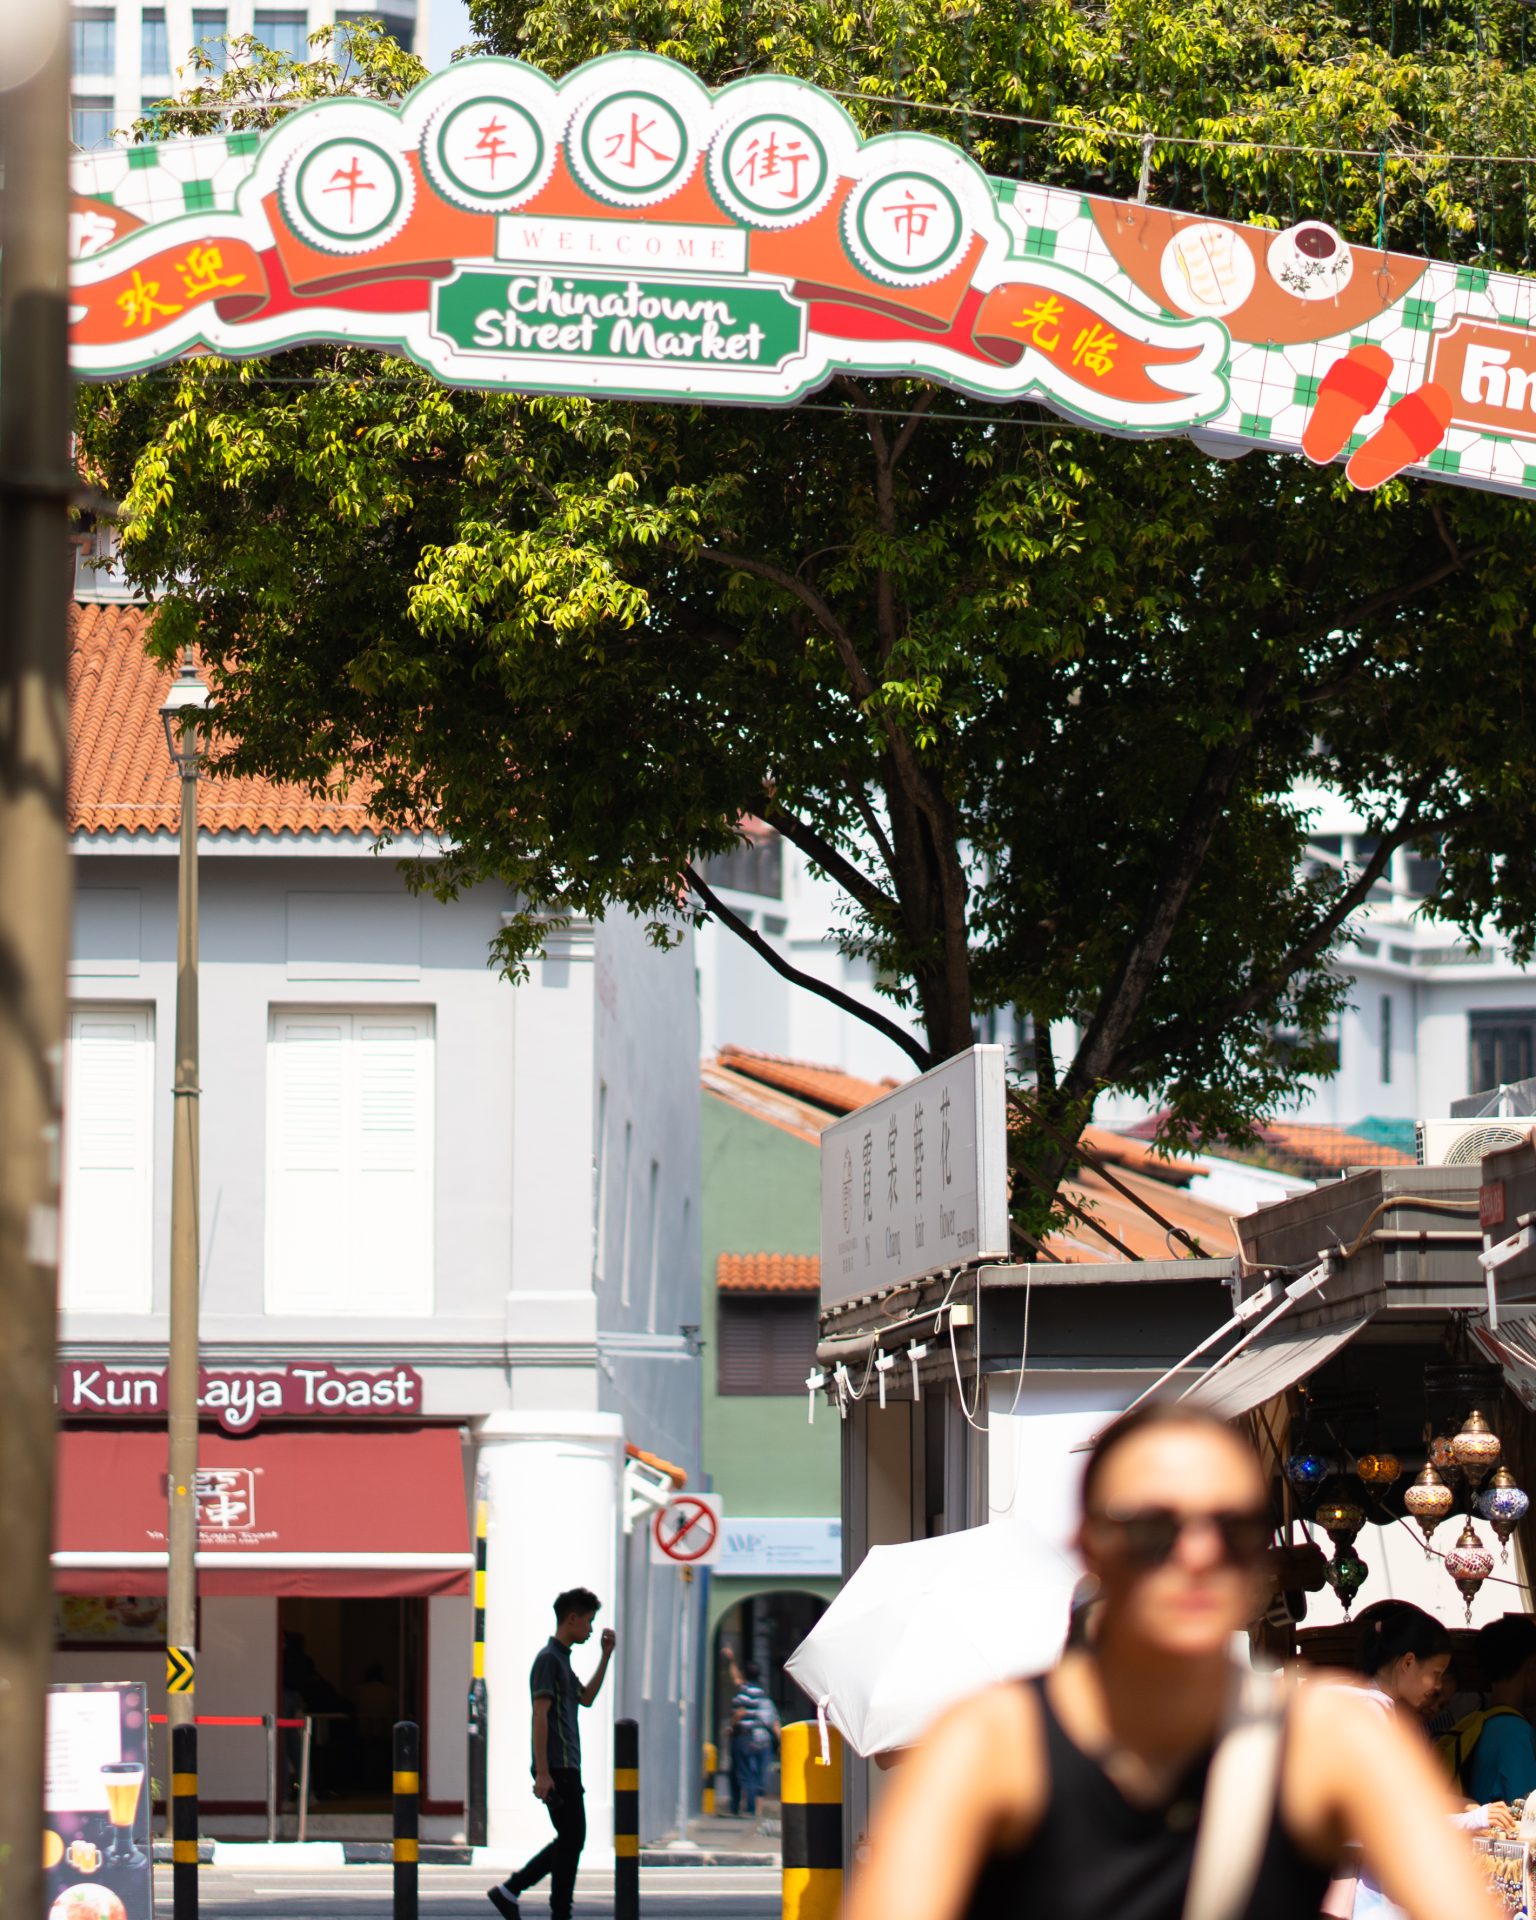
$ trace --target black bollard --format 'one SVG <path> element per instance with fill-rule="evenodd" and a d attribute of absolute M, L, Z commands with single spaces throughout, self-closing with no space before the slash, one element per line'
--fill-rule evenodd
<path fill-rule="evenodd" d="M 615 1865 L 614 1920 L 639 1920 L 639 1724 L 633 1719 L 618 1719 L 615 1724 L 614 1808 L 613 1812 Z"/>
<path fill-rule="evenodd" d="M 199 1899 L 198 1866 L 198 1827 L 197 1726 L 187 1723 L 171 1728 L 172 1887 L 174 1920 L 197 1920 Z"/>
<path fill-rule="evenodd" d="M 419 1802 L 419 1728 L 413 1721 L 396 1722 L 393 1738 L 393 1920 L 418 1920 Z"/>

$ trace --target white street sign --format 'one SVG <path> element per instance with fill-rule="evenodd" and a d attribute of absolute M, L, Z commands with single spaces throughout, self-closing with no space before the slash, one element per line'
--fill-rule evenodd
<path fill-rule="evenodd" d="M 713 1566 L 720 1557 L 722 1538 L 722 1499 L 717 1494 L 677 1494 L 656 1514 L 651 1527 L 651 1563 L 681 1567 Z"/>
<path fill-rule="evenodd" d="M 821 1300 L 824 1308 L 950 1267 L 1008 1255 L 1005 1048 L 990 1045 L 973 1047 L 827 1128 L 821 1135 Z"/>

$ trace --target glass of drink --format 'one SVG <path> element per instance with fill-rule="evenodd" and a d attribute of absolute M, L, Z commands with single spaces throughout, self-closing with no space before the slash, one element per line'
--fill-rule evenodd
<path fill-rule="evenodd" d="M 145 1856 L 134 1842 L 133 1833 L 144 1777 L 144 1765 L 137 1762 L 106 1763 L 101 1767 L 108 1807 L 108 1816 L 112 1831 L 106 1858 L 110 1866 L 144 1865 Z"/>

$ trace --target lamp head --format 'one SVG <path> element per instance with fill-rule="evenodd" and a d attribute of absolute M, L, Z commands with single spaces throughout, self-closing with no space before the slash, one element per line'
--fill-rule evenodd
<path fill-rule="evenodd" d="M 178 677 L 169 690 L 160 711 L 170 759 L 176 771 L 184 775 L 196 768 L 195 722 L 200 712 L 208 705 L 209 692 L 198 672 L 190 647 L 186 652 Z"/>

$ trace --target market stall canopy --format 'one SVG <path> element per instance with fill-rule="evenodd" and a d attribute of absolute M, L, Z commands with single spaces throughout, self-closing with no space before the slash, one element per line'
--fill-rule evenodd
<path fill-rule="evenodd" d="M 1314 1371 L 1358 1334 L 1370 1317 L 1360 1315 L 1324 1328 L 1291 1329 L 1273 1334 L 1211 1369 L 1183 1398 L 1226 1419 L 1236 1418 L 1288 1389 Z"/>
<path fill-rule="evenodd" d="M 458 1429 L 425 1427 L 407 1431 L 331 1432 L 269 1430 L 244 1439 L 204 1433 L 198 1445 L 199 1589 L 204 1595 L 423 1596 L 467 1593 L 474 1560 L 470 1549 L 462 1445 Z M 163 1430 L 65 1430 L 59 1437 L 53 1584 L 65 1593 L 162 1593 L 166 1582 L 166 1438 Z"/>
<path fill-rule="evenodd" d="M 930 1539 L 873 1548 L 785 1668 L 857 1753 L 867 1756 L 908 1746 L 921 1736 L 939 1713 L 966 1695 L 1008 1677 L 1040 1671 L 1053 1664 L 1064 1642 L 1072 1577 L 1057 1554 L 1044 1555 L 1021 1524 L 997 1522 Z"/>

